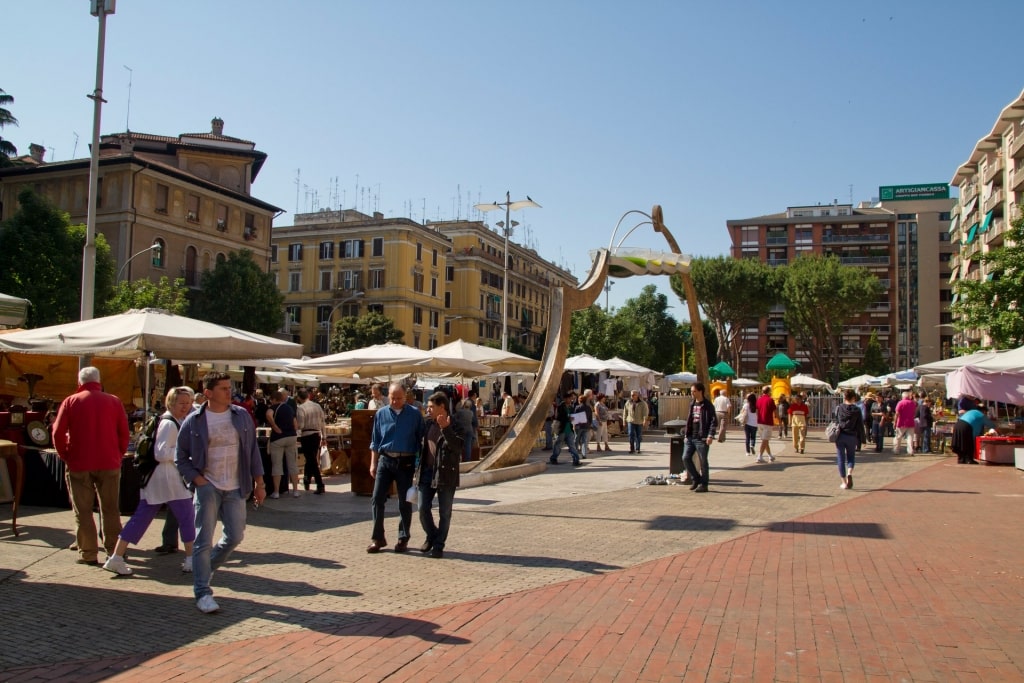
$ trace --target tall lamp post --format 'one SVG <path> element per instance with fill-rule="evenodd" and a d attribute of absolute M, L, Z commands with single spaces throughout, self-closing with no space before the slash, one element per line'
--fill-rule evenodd
<path fill-rule="evenodd" d="M 131 256 L 130 258 L 126 260 L 119 270 L 115 279 L 115 282 L 120 282 L 121 277 L 129 263 L 137 257 L 149 251 L 154 251 L 155 258 L 159 260 L 162 252 L 162 245 L 158 242 L 157 242 Z"/>
<path fill-rule="evenodd" d="M 508 322 L 509 288 L 508 266 L 510 257 L 509 250 L 509 238 L 511 230 L 515 225 L 510 218 L 510 211 L 528 208 L 543 208 L 527 195 L 525 200 L 511 201 L 510 192 L 506 191 L 506 202 L 494 202 L 490 204 L 477 204 L 474 208 L 486 212 L 496 210 L 504 207 L 506 215 L 504 223 L 498 222 L 498 226 L 503 228 L 504 236 L 502 323 L 502 351 L 508 351 Z"/>
<path fill-rule="evenodd" d="M 352 294 L 341 301 L 332 308 L 328 317 L 329 329 L 329 337 L 331 329 L 333 326 L 333 317 L 335 312 L 344 305 L 365 295 L 365 291 L 357 291 Z"/>
<path fill-rule="evenodd" d="M 101 119 L 104 54 L 105 50 L 106 15 L 115 13 L 116 0 L 91 0 L 90 14 L 99 18 L 95 87 L 94 92 L 88 96 L 94 103 L 93 125 L 89 172 L 89 183 L 87 201 L 87 226 L 83 257 L 80 316 L 81 320 L 92 319 L 94 311 L 96 252 L 95 240 L 98 179 L 98 154 Z"/>

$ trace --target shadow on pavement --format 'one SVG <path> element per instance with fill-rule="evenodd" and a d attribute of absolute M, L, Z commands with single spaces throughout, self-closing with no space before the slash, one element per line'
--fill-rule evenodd
<path fill-rule="evenodd" d="M 731 530 L 738 526 L 739 522 L 734 519 L 707 517 L 677 516 L 658 516 L 649 521 L 645 528 L 650 530 L 667 531 L 691 531 L 695 530 L 714 531 L 726 531 Z"/>
<path fill-rule="evenodd" d="M 849 523 L 831 522 L 824 523 L 801 521 L 774 522 L 765 527 L 766 531 L 781 533 L 797 533 L 879 539 L 885 540 L 893 538 L 886 530 L 885 526 L 877 523 L 861 523 L 853 522 Z"/>
<path fill-rule="evenodd" d="M 572 560 L 553 557 L 488 554 L 467 554 L 451 551 L 445 548 L 445 557 L 458 559 L 466 562 L 508 565 L 527 567 L 554 567 L 570 569 L 589 574 L 599 574 L 603 572 L 619 570 L 623 566 L 606 564 L 598 562 Z"/>

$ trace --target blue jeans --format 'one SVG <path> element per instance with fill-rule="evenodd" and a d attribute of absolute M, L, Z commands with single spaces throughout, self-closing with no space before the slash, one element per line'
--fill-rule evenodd
<path fill-rule="evenodd" d="M 744 425 L 745 445 L 745 449 L 748 454 L 752 454 L 756 451 L 757 445 L 757 426 Z"/>
<path fill-rule="evenodd" d="M 412 487 L 415 469 L 415 458 L 410 456 L 398 458 L 381 454 L 378 459 L 376 476 L 372 496 L 372 511 L 373 527 L 371 540 L 383 542 L 385 538 L 384 525 L 384 511 L 392 482 L 396 483 L 400 516 L 398 540 L 409 540 L 412 514 L 412 505 L 406 499 L 408 489 Z"/>
<path fill-rule="evenodd" d="M 443 550 L 449 531 L 451 521 L 454 497 L 456 489 L 452 487 L 440 488 L 432 488 L 429 483 L 432 479 L 431 473 L 424 467 L 421 481 L 429 482 L 419 486 L 419 519 L 427 541 L 436 549 Z M 435 495 L 438 501 L 438 524 L 435 523 L 432 511 L 432 506 Z"/>
<path fill-rule="evenodd" d="M 559 432 L 554 441 L 552 453 L 550 457 L 549 462 L 556 464 L 561 448 L 563 441 L 572 456 L 572 462 L 575 464 L 579 463 L 580 457 L 575 445 L 575 435 L 572 431 L 567 432 L 563 430 Z"/>
<path fill-rule="evenodd" d="M 921 439 L 920 450 L 924 452 L 931 452 L 931 434 L 932 430 L 931 427 L 922 427 L 921 432 Z"/>
<path fill-rule="evenodd" d="M 193 565 L 194 595 L 197 600 L 205 595 L 212 595 L 210 584 L 212 573 L 224 563 L 243 538 L 246 524 L 246 513 L 245 506 L 246 498 L 239 489 L 223 491 L 208 483 L 202 486 L 196 486 L 194 497 L 196 536 L 193 549 Z M 211 544 L 218 517 L 222 523 L 222 535 L 216 546 Z"/>
<path fill-rule="evenodd" d="M 858 436 L 840 433 L 835 443 L 836 447 L 837 461 L 838 470 L 841 478 L 845 478 L 849 470 L 854 469 L 855 459 L 855 454 L 858 444 Z"/>
<path fill-rule="evenodd" d="M 584 428 L 581 427 L 576 430 L 575 442 L 576 448 L 582 458 L 586 458 L 589 452 L 589 442 L 591 431 L 590 427 Z"/>
<path fill-rule="evenodd" d="M 628 435 L 631 452 L 640 450 L 642 439 L 642 433 L 643 425 L 635 423 L 628 423 Z"/>
<path fill-rule="evenodd" d="M 876 421 L 873 425 L 873 435 L 875 446 L 875 452 L 882 452 L 884 447 L 885 428 L 880 422 Z"/>
<path fill-rule="evenodd" d="M 709 481 L 709 465 L 708 458 L 709 446 L 705 440 L 694 440 L 687 436 L 685 440 L 683 456 L 683 465 L 689 475 L 692 482 L 706 488 Z M 700 473 L 693 462 L 695 454 L 698 462 Z"/>
<path fill-rule="evenodd" d="M 552 426 L 553 422 L 550 420 L 546 420 L 544 424 L 545 444 L 545 449 L 548 450 L 553 447 L 553 430 Z"/>

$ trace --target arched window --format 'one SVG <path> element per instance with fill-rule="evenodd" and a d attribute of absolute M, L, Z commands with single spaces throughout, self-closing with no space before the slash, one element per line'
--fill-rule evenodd
<path fill-rule="evenodd" d="M 189 246 L 186 250 L 185 257 L 184 274 L 184 278 L 186 286 L 195 287 L 199 285 L 199 280 L 197 267 L 198 263 L 197 251 L 195 247 Z"/>
<path fill-rule="evenodd" d="M 226 256 L 223 252 L 219 252 L 216 256 L 216 264 L 221 264 L 226 262 Z"/>

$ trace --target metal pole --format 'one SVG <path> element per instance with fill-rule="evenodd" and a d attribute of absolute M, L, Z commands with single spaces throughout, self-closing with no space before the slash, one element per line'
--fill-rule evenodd
<path fill-rule="evenodd" d="M 107 0 L 98 0 L 95 4 L 99 23 L 96 68 L 95 90 L 89 97 L 93 100 L 94 109 L 87 206 L 87 228 L 83 255 L 80 319 L 85 320 L 93 318 L 94 307 L 96 252 L 95 242 L 97 201 L 99 143 L 101 120 L 103 78 Z"/>
<path fill-rule="evenodd" d="M 509 249 L 509 233 L 511 228 L 510 217 L 510 191 L 507 191 L 505 204 L 506 210 L 506 215 L 504 231 L 504 251 L 503 268 L 504 278 L 503 283 L 504 291 L 502 305 L 502 351 L 508 351 L 508 312 L 509 284 L 508 271 Z"/>

